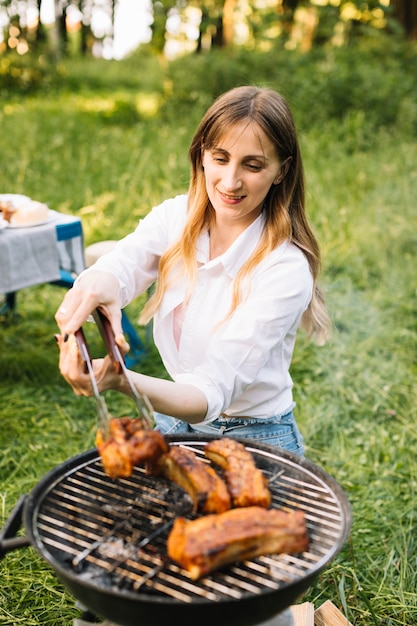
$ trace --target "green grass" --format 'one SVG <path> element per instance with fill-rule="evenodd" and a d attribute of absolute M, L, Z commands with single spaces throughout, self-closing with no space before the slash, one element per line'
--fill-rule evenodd
<path fill-rule="evenodd" d="M 417 487 L 416 295 L 415 262 L 417 247 L 417 151 L 415 113 L 405 92 L 400 102 L 390 102 L 391 110 L 409 111 L 407 120 L 388 125 L 385 115 L 386 92 L 372 93 L 373 111 L 369 121 L 359 96 L 349 93 L 349 112 L 326 116 L 325 88 L 342 81 L 313 71 L 318 61 L 314 56 L 287 73 L 286 91 L 292 102 L 301 104 L 294 112 L 302 122 L 301 140 L 307 176 L 309 213 L 323 250 L 323 283 L 334 325 L 333 341 L 320 349 L 299 335 L 292 368 L 297 418 L 305 439 L 307 456 L 334 476 L 344 488 L 354 509 L 351 539 L 305 597 L 317 606 L 330 598 L 354 625 L 411 626 L 417 623 L 416 491 Z M 52 208 L 81 215 L 88 244 L 103 238 L 117 238 L 131 230 L 152 205 L 186 188 L 188 177 L 187 148 L 196 122 L 211 94 L 200 85 L 205 79 L 213 92 L 220 81 L 241 83 L 241 71 L 219 68 L 203 78 L 196 73 L 202 62 L 197 60 L 194 93 L 175 91 L 177 72 L 191 73 L 192 61 L 159 74 L 137 75 L 123 68 L 118 76 L 112 64 L 106 81 L 102 66 L 68 66 L 63 84 L 47 93 L 20 97 L 13 93 L 0 106 L 1 141 L 0 191 L 27 194 L 49 203 Z M 56 331 L 53 315 L 64 293 L 58 288 L 43 284 L 18 293 L 18 318 L 0 318 L 0 490 L 1 520 L 3 524 L 21 494 L 29 492 L 49 469 L 93 445 L 96 420 L 94 400 L 76 397 L 57 372 L 58 353 L 53 336 Z M 70 626 L 78 613 L 72 598 L 32 548 L 11 552 L 1 562 L 0 625 Z M 140 367 L 143 372 L 165 375 L 155 348 L 149 346 L 149 354 Z M 327 81 L 319 103 L 311 99 L 311 118 L 301 94 L 320 92 L 320 81 Z M 383 76 L 390 68 L 374 66 L 372 87 L 384 84 Z M 348 91 L 350 56 L 337 60 Z M 258 57 L 260 78 L 271 69 L 271 59 Z M 122 398 L 109 395 L 109 405 L 116 412 L 125 408 Z M 251 57 L 247 67 L 248 81 L 255 82 L 256 60 Z M 365 76 L 370 59 L 362 58 L 363 67 L 356 67 L 352 77 Z M 129 306 L 132 320 L 139 314 L 140 302 Z M 166 89 L 167 71 L 173 87 L 171 100 Z M 402 66 L 391 59 L 396 75 Z M 314 109 L 321 106 L 316 124 Z M 408 73 L 402 84 L 411 81 Z"/>

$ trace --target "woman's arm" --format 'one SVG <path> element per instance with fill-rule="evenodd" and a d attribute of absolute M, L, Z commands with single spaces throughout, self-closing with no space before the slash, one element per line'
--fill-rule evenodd
<path fill-rule="evenodd" d="M 186 421 L 190 423 L 197 423 L 203 420 L 207 411 L 207 400 L 202 391 L 190 384 L 178 383 L 145 375 L 134 371 L 129 371 L 130 379 L 141 394 L 147 396 L 154 410 Z M 57 335 L 57 340 L 60 350 L 59 366 L 61 373 L 77 395 L 91 396 L 93 392 L 89 374 L 85 373 L 82 359 L 80 354 L 75 336 L 71 334 L 66 342 L 61 335 Z M 99 391 L 114 390 L 130 396 L 131 390 L 124 376 L 117 373 L 109 356 L 102 359 L 93 359 L 93 368 Z"/>
<path fill-rule="evenodd" d="M 204 418 L 207 412 L 207 400 L 203 393 L 195 386 L 188 384 L 178 383 L 168 380 L 152 377 L 135 372 L 130 372 L 130 376 L 131 380 L 141 394 L 147 396 L 154 410 L 161 413 L 183 420 L 191 424 L 201 422 Z M 130 390 L 123 376 L 118 390 L 130 396 Z"/>

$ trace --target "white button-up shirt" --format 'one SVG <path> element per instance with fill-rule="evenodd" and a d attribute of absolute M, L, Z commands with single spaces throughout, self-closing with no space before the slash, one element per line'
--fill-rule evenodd
<path fill-rule="evenodd" d="M 289 371 L 297 331 L 302 315 L 311 300 L 313 280 L 306 257 L 299 248 L 287 241 L 271 252 L 255 269 L 248 284 L 249 289 L 231 318 L 224 321 L 230 309 L 234 279 L 240 268 L 256 248 L 261 235 L 264 221 L 261 214 L 234 242 L 225 253 L 210 261 L 209 254 L 209 233 L 203 233 L 197 243 L 198 276 L 187 306 L 182 306 L 186 295 L 187 286 L 184 280 L 179 280 L 169 287 L 154 318 L 154 340 L 168 373 L 174 381 L 194 385 L 206 395 L 208 406 L 205 423 L 215 419 L 223 412 L 230 416 L 245 416 L 264 419 L 280 414 L 292 407 L 292 382 Z M 122 308 L 156 281 L 159 260 L 164 251 L 180 237 L 187 215 L 187 196 L 181 195 L 167 201 L 156 207 L 140 222 L 135 231 L 120 241 L 112 252 L 100 258 L 94 268 L 112 272 L 119 279 Z"/>

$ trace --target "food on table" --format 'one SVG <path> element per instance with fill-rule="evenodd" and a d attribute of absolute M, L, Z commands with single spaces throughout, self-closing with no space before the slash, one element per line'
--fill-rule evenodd
<path fill-rule="evenodd" d="M 260 506 L 266 508 L 270 507 L 271 499 L 271 495 L 268 486 L 268 482 L 261 470 L 256 467 L 252 454 L 247 450 L 243 444 L 235 440 L 224 437 L 224 438 L 211 441 L 205 447 L 205 455 L 214 463 L 221 467 L 224 471 L 224 478 L 228 487 L 232 500 L 233 507 Z"/>
<path fill-rule="evenodd" d="M 189 494 L 194 506 L 194 510 L 203 513 L 219 513 L 227 510 L 231 507 L 230 496 L 226 484 L 211 466 L 198 458 L 192 450 L 177 446 L 171 446 L 168 452 L 159 457 L 147 467 L 150 474 L 161 475 L 181 486 Z"/>
<path fill-rule="evenodd" d="M 45 222 L 48 220 L 49 209 L 46 204 L 36 201 L 29 200 L 26 204 L 20 204 L 16 208 L 12 205 L 6 213 L 7 217 L 4 217 L 13 226 L 30 226 Z M 3 211 L 3 216 L 5 215 L 4 210 Z"/>
<path fill-rule="evenodd" d="M 16 194 L 0 194 L 0 210 L 2 214 L 2 218 L 13 226 L 29 226 L 39 224 L 48 221 L 49 210 L 48 206 L 44 203 L 32 200 L 29 197 Z"/>
<path fill-rule="evenodd" d="M 12 205 L 12 203 L 8 201 L 0 201 L 0 211 L 2 215 L 2 219 L 9 223 L 11 218 L 11 217 L 16 210 Z"/>
<path fill-rule="evenodd" d="M 304 514 L 301 510 L 285 511 L 273 509 L 265 509 L 257 506 L 232 509 L 220 514 L 207 515 L 194 520 L 188 520 L 182 517 L 176 519 L 167 541 L 167 551 L 170 558 L 182 566 L 189 574 L 191 578 L 195 580 L 227 564 L 269 554 L 284 553 L 294 554 L 305 551 L 308 547 L 309 543 Z"/>
<path fill-rule="evenodd" d="M 112 418 L 109 423 L 109 436 L 104 439 L 101 431 L 96 432 L 96 445 L 106 474 L 113 478 L 120 477 L 128 477 L 132 474 L 134 466 L 142 465 L 147 462 L 154 461 L 162 454 L 167 452 L 169 447 L 162 433 L 156 430 L 143 430 L 143 420 L 125 417 L 123 418 Z"/>

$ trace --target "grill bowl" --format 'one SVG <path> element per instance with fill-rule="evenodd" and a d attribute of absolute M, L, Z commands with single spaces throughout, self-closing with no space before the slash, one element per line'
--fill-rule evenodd
<path fill-rule="evenodd" d="M 52 568 L 74 597 L 95 613 L 122 626 L 158 626 L 173 620 L 187 626 L 220 620 L 230 626 L 254 626 L 281 612 L 296 601 L 340 551 L 349 535 L 351 524 L 351 509 L 346 496 L 339 484 L 323 470 L 308 460 L 281 449 L 247 440 L 240 440 L 252 454 L 256 464 L 268 478 L 274 508 L 304 510 L 310 541 L 309 550 L 299 555 L 271 555 L 233 564 L 193 582 L 180 567 L 167 559 L 165 547 L 169 528 L 166 523 L 172 522 L 187 502 L 180 489 L 162 478 L 147 476 L 142 468 L 136 468 L 131 478 L 114 480 L 105 475 L 97 451 L 91 450 L 70 459 L 47 474 L 26 498 L 23 514 L 24 527 L 30 542 Z M 170 444 L 189 447 L 204 460 L 204 445 L 216 437 L 191 434 L 166 437 Z M 140 551 L 134 546 L 161 528 L 165 529 Z"/>

